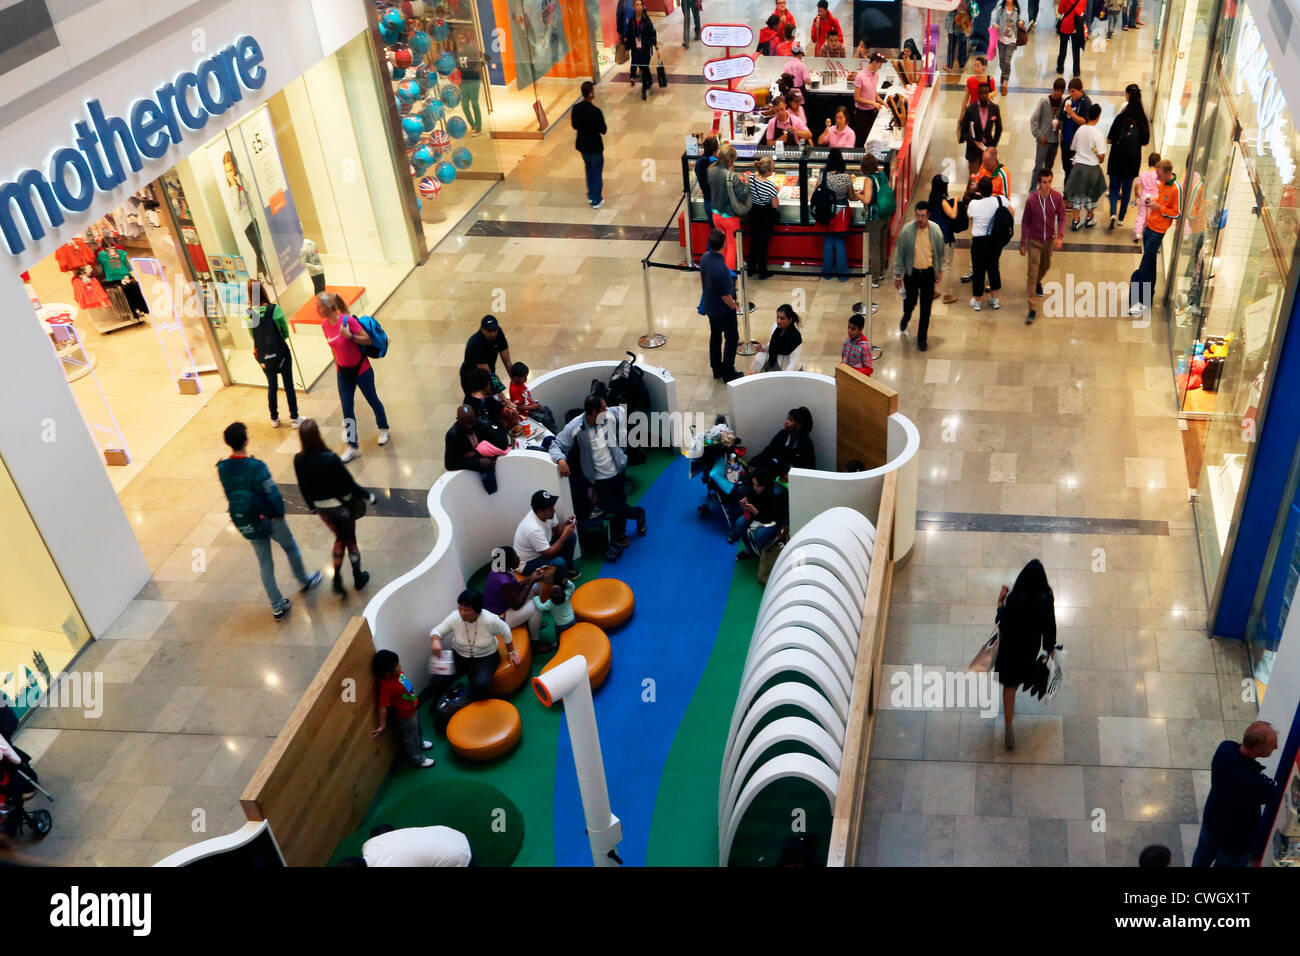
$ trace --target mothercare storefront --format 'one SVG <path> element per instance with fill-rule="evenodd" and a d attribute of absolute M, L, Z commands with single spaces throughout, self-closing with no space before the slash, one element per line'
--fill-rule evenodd
<path fill-rule="evenodd" d="M 1296 187 L 1300 143 L 1284 83 L 1270 57 L 1261 25 L 1246 3 L 1167 3 L 1160 56 L 1162 84 L 1154 123 L 1155 147 L 1172 160 L 1183 189 L 1183 216 L 1164 248 L 1174 376 L 1195 503 L 1197 531 L 1212 615 L 1226 600 L 1227 560 L 1241 531 L 1243 494 L 1252 482 L 1259 442 L 1283 405 L 1296 402 L 1294 377 L 1278 376 L 1278 357 L 1291 322 L 1296 281 L 1298 218 Z M 1249 595 L 1236 594 L 1233 600 L 1249 608 Z"/>
<path fill-rule="evenodd" d="M 54 25 L 4 61 L 0 91 L 0 313 L 6 317 L 7 373 L 0 380 L 0 397 L 9 411 L 0 424 L 0 495 L 6 540 L 21 558 L 5 570 L 7 597 L 0 604 L 0 691 L 48 683 L 92 636 L 103 633 L 150 576 L 148 566 L 115 494 L 218 390 L 230 384 L 267 385 L 254 356 L 247 314 L 248 281 L 257 280 L 288 317 L 295 384 L 306 389 L 331 362 L 311 301 L 321 288 L 336 291 L 357 309 L 378 308 L 424 254 L 415 202 L 406 187 L 407 167 L 392 134 L 398 121 L 363 4 L 355 0 L 209 0 L 171 4 L 166 18 L 142 3 L 127 14 L 93 7 Z"/>

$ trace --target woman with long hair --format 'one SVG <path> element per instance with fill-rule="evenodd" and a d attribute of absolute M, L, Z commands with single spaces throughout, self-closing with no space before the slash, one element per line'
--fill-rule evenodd
<path fill-rule="evenodd" d="M 1033 558 L 1023 567 L 1010 590 L 1004 584 L 999 594 L 996 620 L 999 630 L 998 652 L 995 670 L 1003 687 L 1004 740 L 1007 751 L 1013 750 L 1015 745 L 1013 725 L 1016 692 L 1021 687 L 1033 684 L 1038 674 L 1039 661 L 1054 654 L 1056 643 L 1056 625 L 1054 611 L 1054 598 L 1042 562 Z"/>
<path fill-rule="evenodd" d="M 752 202 L 746 176 L 736 174 L 734 168 L 737 157 L 736 149 L 728 142 L 719 147 L 716 163 L 709 170 L 707 175 L 710 189 L 713 223 L 725 236 L 724 255 L 727 266 L 734 273 L 737 267 L 736 243 L 735 236 L 741 222 L 739 216 L 749 211 Z"/>
<path fill-rule="evenodd" d="M 652 76 L 650 66 L 652 51 L 657 51 L 657 34 L 642 0 L 634 0 L 632 13 L 625 22 L 622 37 L 623 42 L 630 54 L 629 78 L 631 84 L 635 85 L 637 72 L 640 71 L 642 84 L 641 97 L 644 101 L 652 88 Z"/>
<path fill-rule="evenodd" d="M 778 371 L 797 371 L 801 369 L 800 361 L 802 342 L 802 336 L 798 327 L 799 317 L 790 304 L 783 304 L 778 308 L 769 341 L 766 345 L 759 344 L 751 366 L 751 373 Z"/>
<path fill-rule="evenodd" d="M 928 203 L 930 220 L 938 224 L 944 237 L 944 246 L 941 262 L 943 277 L 941 289 L 936 290 L 936 295 L 942 294 L 943 302 L 950 304 L 957 301 L 957 297 L 951 293 L 951 277 L 953 273 L 952 265 L 955 253 L 955 227 L 958 214 L 958 201 L 949 197 L 947 180 L 943 175 L 937 174 L 932 177 L 931 189 Z"/>
<path fill-rule="evenodd" d="M 791 467 L 796 467 L 812 469 L 816 467 L 815 450 L 812 439 L 813 419 L 809 408 L 801 406 L 790 409 L 783 427 L 750 463 L 753 469 L 767 469 L 780 478 L 787 475 Z"/>
<path fill-rule="evenodd" d="M 348 448 L 342 457 L 343 462 L 351 461 L 361 454 L 358 445 L 354 403 L 356 390 L 360 389 L 375 415 L 379 432 L 378 445 L 385 445 L 390 441 L 389 428 L 384 407 L 377 394 L 373 368 L 363 349 L 372 339 L 354 316 L 347 315 L 347 305 L 337 293 L 326 292 L 316 296 L 316 311 L 321 320 L 321 329 L 334 355 L 338 390 L 342 406 L 344 434 Z"/>
<path fill-rule="evenodd" d="M 823 174 L 826 185 L 835 198 L 835 210 L 824 237 L 823 263 L 821 273 L 822 278 L 829 278 L 833 275 L 843 282 L 847 282 L 849 278 L 847 259 L 847 204 L 860 198 L 854 189 L 852 176 L 846 172 L 846 164 L 840 147 L 832 147 L 829 151 L 826 165 Z"/>
<path fill-rule="evenodd" d="M 759 157 L 755 165 L 756 173 L 749 181 L 752 202 L 749 219 L 751 244 L 746 264 L 747 275 L 766 280 L 771 274 L 768 267 L 768 249 L 775 226 L 780 219 L 779 188 L 774 180 L 775 168 L 773 159 L 769 156 Z"/>
<path fill-rule="evenodd" d="M 343 555 L 347 551 L 352 568 L 354 587 L 358 591 L 365 587 L 371 575 L 362 569 L 360 553 L 356 541 L 356 520 L 363 502 L 374 504 L 374 495 L 360 486 L 338 456 L 326 446 L 315 419 L 307 418 L 299 426 L 301 451 L 294 456 L 294 470 L 302 495 L 313 513 L 317 514 L 334 535 L 333 556 L 333 592 L 345 595 L 341 574 Z"/>
<path fill-rule="evenodd" d="M 1107 164 L 1110 215 L 1108 229 L 1112 229 L 1125 218 L 1134 181 L 1142 169 L 1143 150 L 1150 141 L 1150 123 L 1142 103 L 1141 88 L 1135 84 L 1129 84 L 1125 89 L 1127 103 L 1113 121 L 1107 134 L 1108 153 Z"/>

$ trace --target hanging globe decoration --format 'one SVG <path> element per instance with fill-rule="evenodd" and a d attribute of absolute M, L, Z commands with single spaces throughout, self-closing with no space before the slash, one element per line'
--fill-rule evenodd
<path fill-rule="evenodd" d="M 428 91 L 430 87 L 436 85 L 436 74 L 429 68 L 427 64 L 421 63 L 415 70 L 414 77 L 424 91 Z"/>
<path fill-rule="evenodd" d="M 405 18 L 398 8 L 390 8 L 381 16 L 380 21 L 381 28 L 390 32 L 401 34 L 405 32 L 406 26 L 406 22 Z"/>
<path fill-rule="evenodd" d="M 450 162 L 443 161 L 438 163 L 435 169 L 435 175 L 444 185 L 449 184 L 455 180 L 457 173 L 456 167 Z"/>
<path fill-rule="evenodd" d="M 446 107 L 455 108 L 461 103 L 461 95 L 459 89 L 452 85 L 446 85 L 440 89 L 439 96 Z"/>
<path fill-rule="evenodd" d="M 442 19 L 436 19 L 433 25 L 433 38 L 438 42 L 444 42 L 449 38 L 451 31 L 447 23 Z"/>
<path fill-rule="evenodd" d="M 393 31 L 382 25 L 381 24 L 380 31 L 381 39 L 386 46 L 391 48 L 402 42 L 403 36 L 402 32 Z"/>
<path fill-rule="evenodd" d="M 458 68 L 447 76 L 448 81 L 457 87 L 460 87 L 462 83 L 462 76 Z"/>
<path fill-rule="evenodd" d="M 401 126 L 404 133 L 408 138 L 413 135 L 418 139 L 426 131 L 419 117 L 415 116 L 405 116 L 401 122 Z"/>
<path fill-rule="evenodd" d="M 422 212 L 422 202 L 418 194 L 416 198 L 417 202 L 417 212 Z"/>
<path fill-rule="evenodd" d="M 393 81 L 401 81 L 406 77 L 407 69 L 393 65 L 391 69 L 391 73 Z"/>
<path fill-rule="evenodd" d="M 472 163 L 472 154 L 468 148 L 461 146 L 451 152 L 451 160 L 455 167 L 462 170 L 470 167 Z"/>
<path fill-rule="evenodd" d="M 397 110 L 398 109 L 399 113 L 404 111 L 407 104 L 404 103 L 400 95 L 395 95 L 394 99 Z"/>
<path fill-rule="evenodd" d="M 408 46 L 402 45 L 398 45 L 392 49 L 393 62 L 399 67 L 406 68 L 411 67 L 413 62 L 412 50 Z"/>
<path fill-rule="evenodd" d="M 434 68 L 440 75 L 446 76 L 457 69 L 457 63 L 454 54 L 448 51 L 444 51 L 438 55 L 434 62 Z"/>
<path fill-rule="evenodd" d="M 434 151 L 428 144 L 424 144 L 415 150 L 412 158 L 417 167 L 427 167 L 433 164 L 438 159 Z"/>
<path fill-rule="evenodd" d="M 409 149 L 416 147 L 421 141 L 422 134 L 418 133 L 413 134 L 408 132 L 404 133 L 405 146 Z"/>
<path fill-rule="evenodd" d="M 408 41 L 410 49 L 414 56 L 422 58 L 429 51 L 432 42 L 429 34 L 421 30 L 417 30 L 411 36 Z"/>
<path fill-rule="evenodd" d="M 447 121 L 447 131 L 450 136 L 455 139 L 460 139 L 464 137 L 468 131 L 467 125 L 464 119 L 459 116 L 454 116 Z"/>
<path fill-rule="evenodd" d="M 420 112 L 420 116 L 426 131 L 432 132 L 436 126 L 437 122 L 441 121 L 445 113 L 445 108 L 440 99 L 430 98 L 423 106 Z"/>
<path fill-rule="evenodd" d="M 434 177 L 425 176 L 419 180 L 418 187 L 418 191 L 421 196 L 427 198 L 433 198 L 437 196 L 443 185 Z"/>
<path fill-rule="evenodd" d="M 445 151 L 451 147 L 451 138 L 445 130 L 438 129 L 433 132 L 430 140 L 432 147 L 440 153 Z"/>
<path fill-rule="evenodd" d="M 398 95 L 402 100 L 408 104 L 413 103 L 421 97 L 422 91 L 418 83 L 412 80 L 405 80 L 398 86 Z"/>

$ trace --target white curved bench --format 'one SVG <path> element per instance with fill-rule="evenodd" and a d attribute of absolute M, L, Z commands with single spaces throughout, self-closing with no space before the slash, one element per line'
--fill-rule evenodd
<path fill-rule="evenodd" d="M 757 796 L 765 787 L 778 780 L 786 778 L 803 779 L 816 785 L 825 795 L 833 808 L 839 777 L 824 761 L 806 754 L 783 754 L 772 758 L 759 766 L 754 772 L 736 800 L 725 826 L 720 829 L 719 860 L 725 866 L 729 858 L 736 831 L 746 812 Z"/>

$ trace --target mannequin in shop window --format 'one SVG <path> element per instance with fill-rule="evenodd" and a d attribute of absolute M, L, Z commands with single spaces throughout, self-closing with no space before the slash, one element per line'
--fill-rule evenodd
<path fill-rule="evenodd" d="M 280 427 L 278 412 L 278 383 L 282 380 L 293 428 L 298 428 L 303 420 L 299 415 L 292 375 L 292 357 L 288 342 L 289 328 L 282 309 L 267 295 L 260 282 L 250 281 L 247 286 L 249 298 L 249 326 L 254 346 L 254 355 L 267 377 L 268 404 L 272 428 Z"/>
<path fill-rule="evenodd" d="M 234 219 L 234 227 L 245 236 L 255 254 L 257 273 L 260 278 L 269 275 L 264 258 L 259 234 L 253 217 L 251 202 L 241 180 L 232 151 L 227 150 L 223 157 L 223 164 L 227 194 L 227 209 Z"/>
<path fill-rule="evenodd" d="M 110 294 L 114 287 L 121 290 L 128 306 L 135 317 L 147 316 L 150 311 L 139 284 L 134 277 L 126 252 L 109 237 L 105 237 L 102 241 L 96 259 L 97 268 L 101 275 L 104 287 Z"/>
<path fill-rule="evenodd" d="M 324 272 L 324 267 L 321 257 L 313 240 L 304 238 L 299 257 L 300 261 L 306 268 L 313 284 L 314 294 L 318 295 L 326 291 L 326 282 Z"/>

